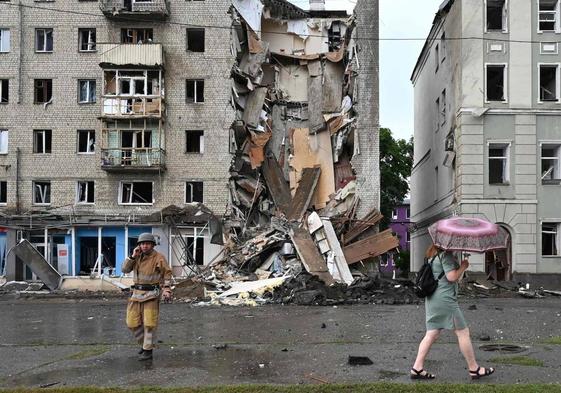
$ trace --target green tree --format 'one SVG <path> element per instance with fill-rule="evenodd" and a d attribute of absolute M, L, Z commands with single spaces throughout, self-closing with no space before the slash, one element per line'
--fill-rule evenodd
<path fill-rule="evenodd" d="M 401 203 L 409 191 L 409 185 L 408 180 L 411 175 L 413 160 L 413 137 L 408 141 L 401 139 L 394 139 L 391 130 L 387 128 L 381 128 L 379 140 L 380 152 L 381 199 L 381 213 L 385 216 L 380 226 L 383 229 L 388 227 L 392 210 L 397 204 Z"/>

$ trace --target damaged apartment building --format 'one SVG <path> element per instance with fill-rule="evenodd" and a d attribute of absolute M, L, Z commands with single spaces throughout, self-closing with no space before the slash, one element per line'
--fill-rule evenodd
<path fill-rule="evenodd" d="M 169 259 L 175 276 L 187 276 L 224 255 L 224 246 L 262 232 L 275 223 L 279 215 L 299 223 L 312 208 L 329 216 L 369 217 L 379 206 L 378 141 L 378 2 L 359 0 L 354 16 L 342 11 L 326 11 L 322 1 L 312 1 L 307 11 L 284 0 L 152 1 L 99 0 L 74 3 L 67 0 L 56 0 L 41 8 L 37 2 L 0 2 L 0 73 L 2 100 L 0 107 L 0 248 L 2 255 L 22 239 L 27 239 L 61 275 L 76 276 L 98 274 L 121 275 L 120 264 L 130 254 L 140 232 L 152 232 L 160 239 L 157 249 Z M 11 252 L 1 266 L 8 279 L 34 279 L 33 271 Z"/>

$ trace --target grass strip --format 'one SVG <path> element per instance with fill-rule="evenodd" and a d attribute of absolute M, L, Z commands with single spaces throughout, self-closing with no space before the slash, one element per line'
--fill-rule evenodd
<path fill-rule="evenodd" d="M 543 367 L 544 365 L 543 361 L 526 356 L 513 356 L 511 357 L 497 357 L 490 359 L 490 363 L 501 364 L 515 365 L 526 366 Z"/>

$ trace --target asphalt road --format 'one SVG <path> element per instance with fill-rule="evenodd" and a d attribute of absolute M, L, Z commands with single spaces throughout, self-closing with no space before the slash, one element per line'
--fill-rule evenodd
<path fill-rule="evenodd" d="M 424 333 L 424 305 L 370 305 L 327 307 L 267 306 L 255 308 L 199 307 L 182 304 L 163 304 L 161 310 L 161 325 L 158 336 L 160 342 L 152 362 L 142 363 L 136 359 L 137 348 L 124 324 L 125 300 L 72 301 L 52 300 L 3 300 L 0 304 L 0 387 L 29 386 L 70 386 L 85 385 L 130 387 L 142 385 L 183 386 L 255 383 L 295 384 L 300 383 L 343 383 L 389 381 L 411 383 L 407 373 L 415 356 L 418 343 Z M 497 373 L 484 381 L 494 383 L 561 382 L 561 345 L 543 343 L 548 337 L 561 337 L 561 297 L 543 299 L 466 299 L 460 303 L 471 328 L 477 356 L 482 365 L 491 365 L 497 367 Z M 468 374 L 453 333 L 446 331 L 431 352 L 426 368 L 437 375 L 439 382 L 469 383 Z M 542 366 L 526 366 L 491 363 L 490 359 L 511 357 L 517 355 L 544 362 Z M 514 344 L 521 347 L 518 354 L 502 351 L 482 351 L 479 347 L 488 344 Z M 348 355 L 369 357 L 374 363 L 365 367 L 348 365 Z M 491 341 L 482 341 L 486 335 Z"/>

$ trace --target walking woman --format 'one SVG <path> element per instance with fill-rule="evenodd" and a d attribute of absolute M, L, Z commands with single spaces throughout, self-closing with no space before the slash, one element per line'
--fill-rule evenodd
<path fill-rule="evenodd" d="M 473 380 L 491 375 L 496 369 L 482 367 L 477 363 L 470 337 L 470 333 L 462 312 L 459 307 L 457 300 L 458 287 L 457 283 L 462 275 L 469 268 L 469 261 L 463 260 L 460 264 L 452 253 L 440 249 L 433 244 L 427 249 L 426 256 L 429 260 L 433 260 L 432 267 L 435 280 L 444 272 L 444 276 L 439 280 L 437 290 L 430 296 L 425 298 L 426 322 L 426 333 L 419 346 L 417 357 L 410 373 L 411 379 L 434 379 L 436 376 L 424 370 L 424 363 L 432 345 L 438 338 L 443 329 L 454 330 L 458 340 L 459 347 L 467 363 L 469 374 Z"/>

